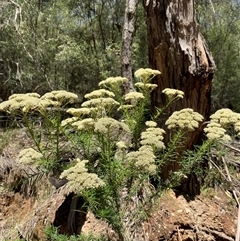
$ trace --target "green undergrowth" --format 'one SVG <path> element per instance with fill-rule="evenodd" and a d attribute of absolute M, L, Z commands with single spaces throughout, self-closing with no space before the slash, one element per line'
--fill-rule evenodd
<path fill-rule="evenodd" d="M 51 226 L 45 229 L 45 233 L 47 237 L 46 238 L 47 241 L 107 241 L 107 239 L 101 235 L 96 237 L 97 236 L 92 234 L 86 235 L 82 235 L 84 234 L 78 235 L 67 235 L 59 234 L 58 229 L 57 227 Z"/>

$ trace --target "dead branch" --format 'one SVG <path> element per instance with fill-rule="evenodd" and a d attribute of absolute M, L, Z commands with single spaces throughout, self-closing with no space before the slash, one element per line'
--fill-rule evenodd
<path fill-rule="evenodd" d="M 233 186 L 235 185 L 232 185 L 233 189 L 233 194 L 235 199 L 238 204 L 238 214 L 237 227 L 237 231 L 235 239 L 235 241 L 239 241 L 240 239 L 240 209 L 239 200 L 238 200 L 239 198 L 237 194 L 237 191 L 235 187 Z M 224 157 L 222 157 L 222 161 L 224 165 L 227 176 L 229 181 L 232 183 L 232 179 L 227 166 L 226 162 Z"/>
<path fill-rule="evenodd" d="M 220 143 L 227 147 L 235 151 L 240 153 L 240 149 L 237 148 L 233 146 L 226 143 L 222 143 L 224 142 Z"/>

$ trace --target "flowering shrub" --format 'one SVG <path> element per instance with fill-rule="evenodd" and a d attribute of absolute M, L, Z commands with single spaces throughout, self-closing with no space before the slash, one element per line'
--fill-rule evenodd
<path fill-rule="evenodd" d="M 60 143 L 60 138 L 64 131 L 60 125 L 61 121 L 61 111 L 65 106 L 78 100 L 78 96 L 76 94 L 62 90 L 48 92 L 42 96 L 36 93 L 16 94 L 11 95 L 7 101 L 0 103 L 0 110 L 4 111 L 22 118 L 23 121 L 27 128 L 29 136 L 31 137 L 35 145 L 34 149 L 29 149 L 23 150 L 20 154 L 19 162 L 34 162 L 41 164 L 42 170 L 40 171 L 47 172 L 52 171 L 52 169 L 61 170 L 60 166 L 60 153 L 64 145 Z M 49 143 L 43 144 L 44 138 L 47 138 L 48 142 Z M 42 157 L 36 158 L 36 153 L 38 153 Z M 29 159 L 32 158 L 32 161 Z"/>
<path fill-rule="evenodd" d="M 136 211 L 128 213 L 129 219 L 133 220 L 137 226 L 136 212 L 142 212 L 149 209 L 154 199 L 163 190 L 163 186 L 156 186 L 151 189 L 147 188 L 150 179 L 160 179 L 161 168 L 163 164 L 179 160 L 178 151 L 180 146 L 184 141 L 185 136 L 203 125 L 203 116 L 189 108 L 173 112 L 165 123 L 166 127 L 158 128 L 157 121 L 168 106 L 184 97 L 183 91 L 167 88 L 161 92 L 167 96 L 167 105 L 157 109 L 154 116 L 150 118 L 150 94 L 157 86 L 151 83 L 151 79 L 161 72 L 147 68 L 137 70 L 134 75 L 138 81 L 135 85 L 138 91 L 131 92 L 123 96 L 122 86 L 128 79 L 120 77 L 112 77 L 100 82 L 99 89 L 85 95 L 86 100 L 77 109 L 72 106 L 65 110 L 67 114 L 73 116 L 62 120 L 62 109 L 78 100 L 78 95 L 63 90 L 50 92 L 41 96 L 35 93 L 17 94 L 10 96 L 8 100 L 0 104 L 0 110 L 22 116 L 30 136 L 34 142 L 35 146 L 21 151 L 17 161 L 26 164 L 37 164 L 40 171 L 57 174 L 60 178 L 68 180 L 66 187 L 69 191 L 84 197 L 89 207 L 96 215 L 109 221 L 113 228 L 118 232 L 119 236 L 124 236 L 128 225 L 125 221 L 126 209 L 132 205 L 133 200 L 138 200 L 134 203 Z M 182 156 L 182 169 L 172 173 L 168 180 L 160 180 L 159 185 L 165 181 L 165 188 L 179 184 L 184 175 L 192 171 L 197 162 L 201 162 L 204 156 L 208 153 L 211 146 L 216 140 L 227 141 L 232 140 L 228 134 L 229 126 L 233 127 L 235 132 L 240 132 L 240 114 L 224 109 L 212 114 L 210 122 L 206 126 L 204 130 L 208 139 L 197 151 L 188 152 L 186 156 Z M 73 152 L 75 157 L 70 162 L 70 166 L 61 162 L 61 152 Z M 171 129 L 172 136 L 169 143 L 164 143 L 165 129 Z M 33 113 L 41 116 L 41 123 L 37 124 L 30 118 Z M 145 198 L 141 197 L 139 193 L 143 193 Z"/>

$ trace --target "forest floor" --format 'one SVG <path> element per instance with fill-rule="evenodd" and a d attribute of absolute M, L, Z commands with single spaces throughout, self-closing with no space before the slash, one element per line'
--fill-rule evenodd
<path fill-rule="evenodd" d="M 28 241 L 39 240 L 45 240 L 44 230 L 51 224 L 61 228 L 62 233 L 69 233 L 66 220 L 70 209 L 71 197 L 65 188 L 55 189 L 46 178 L 40 178 L 34 183 L 29 183 L 23 187 L 15 186 L 19 181 L 19 167 L 15 167 L 16 163 L 15 160 L 20 150 L 27 147 L 30 143 L 25 133 L 18 131 L 9 133 L 7 140 L 2 148 L 2 154 L 0 160 L 0 241 L 11 240 L 17 240 L 21 237 Z M 162 195 L 149 218 L 142 225 L 142 240 L 151 241 L 159 241 L 163 240 L 176 241 L 220 241 L 235 240 L 237 228 L 237 213 L 238 211 L 235 199 L 230 195 L 219 188 L 209 188 L 202 191 L 201 195 L 192 197 L 181 193 L 176 193 L 172 190 L 167 191 Z M 105 222 L 94 217 L 93 213 L 88 213 L 84 216 L 79 216 L 76 223 L 78 231 L 86 234 L 90 232 L 97 235 L 100 234 L 111 236 L 110 240 L 117 240 L 112 230 Z M 35 191 L 31 190 L 34 185 Z M 8 187 L 3 184 L 7 182 Z"/>

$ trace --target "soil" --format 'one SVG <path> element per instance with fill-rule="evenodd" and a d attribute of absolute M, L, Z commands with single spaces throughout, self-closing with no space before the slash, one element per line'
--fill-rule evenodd
<path fill-rule="evenodd" d="M 217 241 L 234 240 L 237 224 L 237 209 L 234 202 L 222 191 L 209 190 L 210 196 L 201 195 L 191 198 L 182 194 L 176 195 L 171 189 L 161 197 L 150 218 L 142 224 L 142 240 L 151 241 L 169 240 L 174 241 L 191 241 L 195 240 L 208 241 Z M 35 197 L 26 198 L 19 193 L 8 192 L 1 196 L 0 201 L 0 227 L 1 233 L 0 240 L 15 240 L 20 237 L 30 240 L 44 240 L 44 229 L 51 224 L 61 225 L 60 232 L 67 234 L 71 234 L 66 223 L 67 211 L 70 207 L 70 203 L 66 202 L 68 195 L 64 189 L 60 191 L 55 190 L 45 199 L 40 200 Z M 92 213 L 87 213 L 84 219 L 75 224 L 79 227 L 78 232 L 86 233 L 103 234 L 112 237 L 112 240 L 118 240 L 114 237 L 114 233 L 108 225 L 103 221 L 95 218 Z M 65 201 L 65 208 L 60 208 Z"/>

